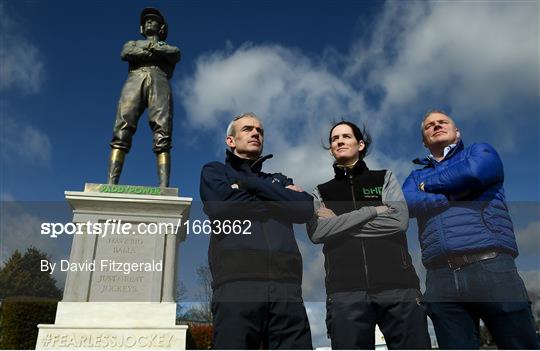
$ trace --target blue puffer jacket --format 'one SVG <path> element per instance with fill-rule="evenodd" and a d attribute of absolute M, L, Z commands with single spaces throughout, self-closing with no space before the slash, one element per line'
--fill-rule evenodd
<path fill-rule="evenodd" d="M 485 143 L 475 143 L 465 149 L 461 140 L 458 145 L 448 153 L 444 159 L 438 162 L 430 158 L 413 161 L 426 167 L 413 171 L 405 181 L 403 190 L 409 209 L 410 218 L 417 218 L 423 263 L 426 267 L 436 260 L 443 259 L 450 255 L 493 249 L 507 252 L 516 257 L 518 253 L 512 223 L 505 200 L 503 185 L 504 178 L 502 161 L 493 147 Z M 419 185 L 424 182 L 424 191 L 419 190 Z"/>

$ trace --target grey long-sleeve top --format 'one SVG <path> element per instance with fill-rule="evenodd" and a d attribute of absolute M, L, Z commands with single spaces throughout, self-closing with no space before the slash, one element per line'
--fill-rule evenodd
<path fill-rule="evenodd" d="M 396 234 L 407 230 L 408 226 L 408 210 L 401 187 L 396 178 L 391 171 L 386 171 L 382 194 L 382 203 L 390 208 L 389 210 L 378 215 L 375 206 L 365 206 L 359 209 L 334 217 L 326 219 L 320 219 L 315 215 L 313 219 L 307 223 L 307 231 L 311 241 L 316 244 L 326 242 L 341 235 L 351 235 L 357 237 L 378 237 Z M 316 186 L 313 192 L 315 213 L 322 206 L 323 200 Z"/>

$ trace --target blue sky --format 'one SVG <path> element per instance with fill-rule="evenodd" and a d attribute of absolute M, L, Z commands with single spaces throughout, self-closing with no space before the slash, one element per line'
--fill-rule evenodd
<path fill-rule="evenodd" d="M 70 219 L 63 195 L 64 190 L 82 190 L 85 182 L 105 182 L 109 145 L 117 101 L 127 74 L 127 64 L 118 58 L 124 41 L 142 38 L 138 33 L 139 13 L 144 6 L 158 7 L 169 22 L 169 42 L 179 47 L 183 55 L 171 82 L 174 92 L 175 115 L 172 156 L 171 186 L 179 187 L 182 196 L 194 197 L 194 215 L 200 207 L 198 189 L 200 167 L 206 162 L 224 159 L 224 129 L 232 116 L 250 110 L 262 117 L 266 131 L 265 151 L 276 155 L 264 169 L 284 172 L 306 190 L 332 177 L 330 156 L 320 146 L 333 120 L 344 118 L 360 123 L 366 122 L 374 138 L 373 150 L 367 160 L 369 167 L 393 169 L 401 183 L 413 167 L 411 160 L 426 153 L 420 142 L 419 125 L 423 113 L 430 108 L 442 108 L 455 118 L 466 144 L 479 141 L 494 144 L 505 164 L 505 186 L 522 254 L 517 261 L 530 287 L 540 290 L 538 253 L 540 249 L 540 199 L 539 2 L 523 2 L 305 1 L 239 1 L 118 1 L 112 2 L 22 1 L 0 1 L 0 95 L 1 146 L 0 195 L 3 203 L 15 203 L 18 210 L 2 219 L 2 262 L 13 249 L 35 244 L 59 258 L 68 255 L 69 242 L 50 242 L 37 237 L 36 225 L 52 216 Z M 143 115 L 120 182 L 126 184 L 156 185 L 157 178 L 149 128 Z M 322 290 L 322 257 L 318 248 L 307 241 L 300 227 L 297 235 L 304 258 L 305 293 L 318 301 Z M 196 266 L 206 261 L 207 237 L 189 237 L 180 250 L 180 274 L 191 287 Z M 408 240 L 419 269 L 415 222 L 411 221 Z M 325 343 L 322 323 L 314 328 L 315 338 L 320 345 Z M 47 211 L 29 208 L 46 204 Z"/>

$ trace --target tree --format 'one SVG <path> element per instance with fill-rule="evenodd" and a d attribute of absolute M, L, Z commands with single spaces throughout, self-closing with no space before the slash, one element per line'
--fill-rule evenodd
<path fill-rule="evenodd" d="M 196 296 L 197 296 L 199 302 L 197 306 L 193 307 L 186 313 L 186 317 L 193 320 L 200 322 L 204 322 L 211 323 L 212 321 L 211 300 L 212 302 L 212 280 L 211 273 L 209 267 L 204 265 L 200 265 L 197 269 L 197 273 L 198 279 L 199 289 Z"/>
<path fill-rule="evenodd" d="M 187 293 L 187 289 L 185 285 L 181 282 L 179 282 L 176 287 L 175 294 L 175 299 L 177 306 L 177 313 L 176 311 L 177 320 L 182 319 L 183 319 L 185 314 L 184 310 L 185 306 L 181 303 L 185 298 Z"/>
<path fill-rule="evenodd" d="M 178 322 L 188 323 L 189 327 L 187 335 L 187 340 L 186 349 L 210 349 L 212 345 L 212 338 L 213 332 L 211 307 L 212 293 L 212 279 L 209 267 L 201 264 L 196 271 L 197 275 L 198 289 L 196 296 L 198 300 L 198 304 L 191 308 L 177 319 Z"/>
<path fill-rule="evenodd" d="M 56 281 L 48 271 L 41 271 L 41 260 L 45 260 L 50 261 L 48 255 L 30 246 L 23 256 L 17 249 L 0 270 L 0 301 L 8 297 L 21 296 L 26 296 L 50 298 L 59 300 L 62 296 L 62 292 L 56 285 Z"/>
<path fill-rule="evenodd" d="M 56 285 L 56 280 L 46 271 L 41 271 L 41 260 L 51 261 L 46 254 L 30 246 L 23 256 L 17 249 L 0 269 L 0 299 L 2 303 L 0 314 L 2 331 L 0 335 L 0 349 L 34 349 L 38 333 L 37 324 L 54 322 L 57 302 L 62 297 L 62 292 Z"/>

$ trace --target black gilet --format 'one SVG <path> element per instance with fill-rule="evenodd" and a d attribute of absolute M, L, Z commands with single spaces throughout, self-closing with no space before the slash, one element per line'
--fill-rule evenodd
<path fill-rule="evenodd" d="M 323 251 L 325 256 L 326 286 L 328 294 L 336 292 L 365 290 L 372 291 L 401 288 L 414 288 L 419 289 L 419 280 L 414 269 L 407 247 L 407 240 L 404 232 L 382 237 L 369 237 L 359 238 L 351 235 L 360 231 L 361 224 L 345 231 L 324 244 Z M 326 207 L 332 209 L 336 215 L 347 213 L 365 206 L 375 206 L 382 205 L 382 193 L 386 172 L 385 170 L 369 170 L 364 162 L 360 160 L 350 169 L 334 166 L 335 178 L 317 187 Z"/>

